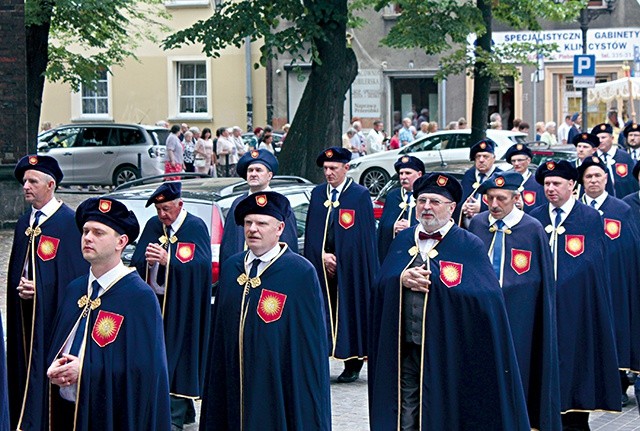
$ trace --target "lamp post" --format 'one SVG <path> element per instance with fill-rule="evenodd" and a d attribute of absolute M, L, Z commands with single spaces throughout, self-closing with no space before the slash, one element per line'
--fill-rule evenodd
<path fill-rule="evenodd" d="M 581 10 L 579 18 L 580 28 L 582 35 L 582 53 L 587 55 L 587 32 L 590 22 L 603 14 L 612 12 L 614 8 L 616 0 L 606 0 L 602 3 L 606 7 L 596 8 L 590 8 L 588 6 Z M 587 107 L 587 88 L 585 87 L 581 89 L 581 100 L 582 122 L 581 126 L 584 131 L 588 130 Z"/>

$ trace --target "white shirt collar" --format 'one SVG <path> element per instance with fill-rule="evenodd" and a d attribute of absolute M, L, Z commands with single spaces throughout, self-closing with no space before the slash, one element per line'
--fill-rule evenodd
<path fill-rule="evenodd" d="M 100 294 L 105 291 L 105 289 L 124 276 L 128 274 L 131 270 L 124 265 L 121 260 L 115 267 L 108 271 L 100 277 L 96 278 L 91 269 L 88 282 L 90 287 L 95 279 L 100 285 Z"/>
<path fill-rule="evenodd" d="M 608 156 L 612 158 L 615 157 L 615 154 L 617 150 L 613 144 L 610 149 L 606 152 Z M 598 149 L 597 152 L 599 157 L 600 156 L 601 156 L 604 152 Z"/>
<path fill-rule="evenodd" d="M 341 194 L 347 181 L 347 177 L 345 177 L 345 178 L 341 184 L 336 187 L 335 188 L 338 192 L 338 194 Z M 330 191 L 334 190 L 334 188 L 334 187 L 330 185 Z"/>
<path fill-rule="evenodd" d="M 42 214 L 39 219 L 39 224 L 42 224 L 42 222 L 54 214 L 63 203 L 52 197 L 42 208 L 38 210 L 32 207 L 31 216 L 31 224 L 35 218 L 35 213 L 41 210 Z"/>
<path fill-rule="evenodd" d="M 175 234 L 178 230 L 184 221 L 187 215 L 187 212 L 183 207 L 175 221 L 171 224 L 172 234 Z"/>
<path fill-rule="evenodd" d="M 248 191 L 248 195 L 250 195 L 256 193 L 271 191 L 272 191 L 272 187 L 271 189 L 270 185 L 267 185 L 264 189 L 257 192 L 253 192 L 250 190 Z"/>
<path fill-rule="evenodd" d="M 250 263 L 257 258 L 264 262 L 268 262 L 275 258 L 281 250 L 280 244 L 278 243 L 271 249 L 262 255 L 257 257 L 253 252 L 254 251 L 249 250 L 247 260 L 248 263 Z"/>
<path fill-rule="evenodd" d="M 511 228 L 519 223 L 522 219 L 524 215 L 524 211 L 519 209 L 514 206 L 511 212 L 505 216 L 502 220 L 507 228 Z M 489 226 L 495 224 L 497 220 L 489 213 Z"/>
<path fill-rule="evenodd" d="M 565 204 L 560 207 L 563 211 L 561 217 L 562 221 L 566 220 L 565 219 L 571 211 L 575 204 L 575 198 L 572 196 Z M 554 212 L 555 207 L 551 204 L 549 204 L 549 211 L 550 219 L 553 223 L 555 219 L 556 215 L 556 212 Z"/>
<path fill-rule="evenodd" d="M 606 199 L 608 195 L 608 191 L 604 191 L 601 195 L 595 198 L 596 204 L 595 209 L 599 209 Z M 589 206 L 591 206 L 591 201 L 595 199 L 590 197 L 585 193 L 582 198 L 584 203 Z"/>
<path fill-rule="evenodd" d="M 484 180 L 487 180 L 492 174 L 495 170 L 496 168 L 495 164 L 494 164 L 487 173 L 482 174 L 485 175 Z M 475 167 L 475 175 L 476 181 L 480 182 L 480 177 L 479 177 L 481 173 Z"/>

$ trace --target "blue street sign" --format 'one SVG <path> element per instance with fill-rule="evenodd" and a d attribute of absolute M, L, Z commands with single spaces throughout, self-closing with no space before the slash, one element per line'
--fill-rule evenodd
<path fill-rule="evenodd" d="M 573 69 L 573 73 L 574 77 L 595 77 L 596 73 L 596 64 L 595 55 L 575 55 L 574 58 Z"/>

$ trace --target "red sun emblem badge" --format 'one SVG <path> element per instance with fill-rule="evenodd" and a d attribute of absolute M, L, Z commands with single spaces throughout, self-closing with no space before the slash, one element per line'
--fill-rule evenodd
<path fill-rule="evenodd" d="M 449 288 L 455 287 L 461 283 L 463 269 L 463 265 L 458 263 L 445 261 L 439 261 L 440 271 L 440 277 L 439 277 L 443 284 Z"/>
<path fill-rule="evenodd" d="M 176 249 L 176 258 L 182 263 L 186 263 L 192 260 L 194 256 L 195 252 L 195 243 L 183 243 L 179 242 Z"/>
<path fill-rule="evenodd" d="M 257 205 L 261 207 L 265 207 L 268 202 L 267 197 L 265 194 L 256 196 L 255 200 Z"/>
<path fill-rule="evenodd" d="M 503 187 L 505 183 L 505 181 L 503 177 L 497 177 L 495 181 L 496 186 L 501 187 Z"/>
<path fill-rule="evenodd" d="M 438 177 L 436 182 L 438 186 L 443 187 L 448 183 L 448 178 L 444 176 L 441 175 Z"/>
<path fill-rule="evenodd" d="M 28 160 L 29 164 L 34 165 L 36 165 L 38 163 L 38 159 L 37 156 L 30 156 Z"/>
<path fill-rule="evenodd" d="M 107 213 L 111 210 L 112 202 L 108 200 L 100 200 L 99 203 L 98 207 L 99 211 L 103 213 Z"/>
<path fill-rule="evenodd" d="M 116 340 L 124 319 L 124 316 L 115 313 L 99 310 L 97 318 L 93 327 L 91 335 L 93 340 L 101 347 L 104 347 Z"/>
<path fill-rule="evenodd" d="M 266 323 L 271 323 L 278 320 L 282 315 L 287 296 L 287 295 L 266 289 L 263 289 L 257 307 L 257 313 L 262 320 Z"/>

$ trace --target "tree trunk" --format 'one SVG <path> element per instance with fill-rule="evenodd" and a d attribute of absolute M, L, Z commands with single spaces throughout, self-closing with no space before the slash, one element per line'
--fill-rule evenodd
<path fill-rule="evenodd" d="M 477 59 L 474 68 L 474 95 L 472 107 L 471 136 L 472 145 L 482 139 L 486 136 L 489 97 L 491 82 L 491 78 L 485 72 L 486 66 L 484 62 L 478 62 Z M 492 26 L 492 9 L 491 0 L 477 0 L 477 6 L 481 12 L 486 29 L 486 33 L 477 39 L 477 48 L 480 48 L 487 52 L 491 52 Z"/>
<path fill-rule="evenodd" d="M 281 174 L 301 176 L 318 183 L 324 181 L 323 171 L 315 165 L 316 157 L 322 150 L 331 146 L 341 146 L 342 125 L 345 95 L 358 72 L 357 59 L 352 49 L 346 46 L 346 23 L 334 21 L 323 22 L 326 40 L 316 40 L 319 56 L 322 64 L 313 63 L 308 81 L 279 158 Z M 343 17 L 347 17 L 345 0 L 333 0 L 334 7 L 344 9 Z M 341 12 L 334 12 L 335 16 L 339 16 Z"/>
<path fill-rule="evenodd" d="M 33 24 L 26 27 L 26 32 L 27 48 L 26 52 L 27 68 L 27 88 L 26 92 L 27 100 L 27 139 L 25 152 L 30 154 L 36 152 L 37 148 L 37 136 L 39 128 L 43 92 L 45 81 L 45 73 L 48 62 L 48 44 L 50 25 L 50 19 L 52 12 L 52 3 L 45 1 L 40 3 L 42 10 L 42 16 L 48 17 L 39 24 Z"/>

